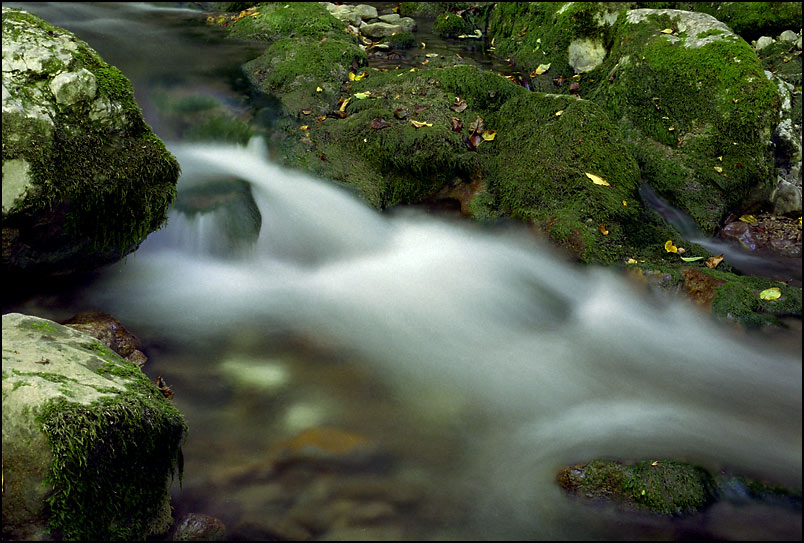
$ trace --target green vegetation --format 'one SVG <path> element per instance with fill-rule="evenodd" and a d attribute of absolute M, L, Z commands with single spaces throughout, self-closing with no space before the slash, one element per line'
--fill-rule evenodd
<path fill-rule="evenodd" d="M 416 39 L 412 32 L 400 32 L 384 38 L 381 42 L 387 44 L 396 49 L 407 49 L 416 45 Z"/>
<path fill-rule="evenodd" d="M 344 32 L 342 23 L 332 15 L 318 2 L 294 2 L 284 3 L 260 3 L 257 7 L 258 15 L 244 17 L 226 26 L 232 38 L 248 40 L 266 41 L 270 42 L 290 37 L 306 37 L 319 40 L 324 37 L 342 39 L 349 35 Z"/>
<path fill-rule="evenodd" d="M 468 33 L 472 30 L 471 26 L 464 18 L 457 14 L 453 13 L 444 13 L 437 16 L 436 17 L 433 24 L 433 31 L 437 34 L 444 37 L 456 37 L 459 35 Z"/>

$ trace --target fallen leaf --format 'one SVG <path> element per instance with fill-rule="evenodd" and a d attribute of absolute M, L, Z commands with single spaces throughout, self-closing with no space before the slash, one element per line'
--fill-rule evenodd
<path fill-rule="evenodd" d="M 339 108 L 339 111 L 344 112 L 347 106 L 351 99 L 352 98 L 345 98 L 347 99 L 342 99 L 342 101 Z"/>
<path fill-rule="evenodd" d="M 701 256 L 697 256 L 699 257 L 681 257 L 681 261 L 682 260 L 686 262 L 691 262 L 703 259 L 705 257 Z"/>
<path fill-rule="evenodd" d="M 603 224 L 599 224 L 598 228 L 602 235 L 607 235 L 609 234 L 609 232 Z"/>
<path fill-rule="evenodd" d="M 371 96 L 371 92 L 369 91 L 364 91 L 366 92 L 357 93 L 353 94 L 354 98 L 361 99 L 359 100 L 365 99 Z"/>
<path fill-rule="evenodd" d="M 450 108 L 454 111 L 458 113 L 460 113 L 466 109 L 467 105 L 464 99 L 457 97 L 456 96 L 455 102 Z"/>
<path fill-rule="evenodd" d="M 396 118 L 401 120 L 402 119 L 406 118 L 408 116 L 408 112 L 405 110 L 401 108 L 396 108 L 393 113 Z"/>
<path fill-rule="evenodd" d="M 759 221 L 752 215 L 743 215 L 739 217 L 740 221 L 748 223 L 756 223 Z"/>
<path fill-rule="evenodd" d="M 667 28 L 662 30 L 659 32 L 666 34 L 673 34 L 674 32 L 675 31 L 671 28 Z"/>
<path fill-rule="evenodd" d="M 484 121 L 479 115 L 474 122 L 469 125 L 469 130 L 474 133 L 481 133 L 484 129 Z"/>
<path fill-rule="evenodd" d="M 623 200 L 622 203 L 623 206 L 627 206 L 627 201 Z"/>
<path fill-rule="evenodd" d="M 569 89 L 571 93 L 573 93 L 579 91 L 580 86 L 578 82 L 577 81 L 573 81 L 570 85 Z"/>
<path fill-rule="evenodd" d="M 459 118 L 455 117 L 451 117 L 451 126 L 453 131 L 456 132 L 460 132 L 462 129 L 462 122 Z"/>
<path fill-rule="evenodd" d="M 535 77 L 536 75 L 540 75 L 548 71 L 551 66 L 551 62 L 547 64 L 541 64 L 532 72 L 530 74 L 531 77 Z"/>
<path fill-rule="evenodd" d="M 414 104 L 414 112 L 416 113 L 420 113 L 428 109 L 429 105 Z"/>
<path fill-rule="evenodd" d="M 675 129 L 675 127 L 674 126 L 670 126 L 668 129 L 668 131 L 674 131 Z"/>
<path fill-rule="evenodd" d="M 440 56 L 437 54 L 439 53 L 429 53 L 425 55 L 428 58 L 432 58 Z"/>
<path fill-rule="evenodd" d="M 723 170 L 723 168 L 719 166 L 714 166 L 713 168 L 717 173 L 722 174 Z"/>
<path fill-rule="evenodd" d="M 420 128 L 424 126 L 430 127 L 433 126 L 432 123 L 422 122 L 421 122 L 413 120 L 410 121 L 413 126 L 417 128 Z"/>
<path fill-rule="evenodd" d="M 586 172 L 585 173 L 585 174 L 594 184 L 604 186 L 610 186 L 610 184 L 605 180 L 599 176 Z"/>
<path fill-rule="evenodd" d="M 307 125 L 303 125 L 298 128 L 301 130 L 309 130 L 309 126 Z"/>
<path fill-rule="evenodd" d="M 481 136 L 478 133 L 474 132 L 469 136 L 469 140 L 475 150 L 480 144 L 483 141 Z"/>
<path fill-rule="evenodd" d="M 706 267 L 711 268 L 709 269 L 714 269 L 722 262 L 724 258 L 722 254 L 721 255 L 709 257 L 705 262 Z"/>
<path fill-rule="evenodd" d="M 668 240 L 665 244 L 664 248 L 667 252 L 672 253 L 677 253 L 679 249 L 675 246 L 674 246 L 672 241 Z"/>
<path fill-rule="evenodd" d="M 651 464 L 651 466 L 655 466 L 654 467 L 659 465 L 661 463 L 658 461 L 653 461 Z"/>
<path fill-rule="evenodd" d="M 304 115 L 310 115 L 312 112 L 312 110 L 310 109 L 302 109 L 301 112 Z"/>
<path fill-rule="evenodd" d="M 486 141 L 493 141 L 496 135 L 496 130 L 486 130 L 488 131 L 484 131 L 481 135 L 482 139 Z"/>
<path fill-rule="evenodd" d="M 637 260 L 634 259 L 629 257 L 625 262 L 627 264 L 634 265 L 632 264 L 637 264 Z"/>
<path fill-rule="evenodd" d="M 391 126 L 391 124 L 387 122 L 383 119 L 382 118 L 378 118 L 378 119 L 373 120 L 371 124 L 371 128 L 377 130 Z"/>
<path fill-rule="evenodd" d="M 320 86 L 318 87 L 316 87 L 316 92 L 322 92 L 323 90 Z"/>
<path fill-rule="evenodd" d="M 722 154 L 721 156 L 719 156 L 717 157 L 718 161 L 722 162 L 723 158 Z"/>
<path fill-rule="evenodd" d="M 760 294 L 760 299 L 765 300 L 775 300 L 781 297 L 781 290 L 777 287 L 772 287 L 762 291 Z"/>
<path fill-rule="evenodd" d="M 555 116 L 559 117 L 560 116 L 564 113 L 564 110 L 559 110 L 555 112 Z"/>
<path fill-rule="evenodd" d="M 471 151 L 475 151 L 477 150 L 475 144 L 473 144 L 469 137 L 465 136 L 463 136 L 462 140 L 466 148 L 470 150 Z"/>
<path fill-rule="evenodd" d="M 322 122 L 326 120 L 327 118 L 327 116 L 325 114 L 317 119 L 318 122 Z"/>

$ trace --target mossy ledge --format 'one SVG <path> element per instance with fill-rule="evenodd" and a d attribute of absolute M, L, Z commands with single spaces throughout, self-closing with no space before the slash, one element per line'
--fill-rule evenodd
<path fill-rule="evenodd" d="M 98 374 L 125 377 L 130 394 L 103 397 L 88 405 L 70 402 L 62 398 L 53 399 L 44 405 L 36 417 L 36 422 L 49 441 L 53 457 L 47 480 L 54 490 L 46 500 L 49 511 L 51 529 L 64 540 L 142 540 L 148 535 L 164 533 L 170 525 L 169 483 L 177 473 L 181 482 L 183 460 L 180 446 L 187 429 L 183 416 L 159 391 L 137 367 L 97 344 L 86 349 L 92 352 L 104 351 L 105 362 L 96 370 Z"/>

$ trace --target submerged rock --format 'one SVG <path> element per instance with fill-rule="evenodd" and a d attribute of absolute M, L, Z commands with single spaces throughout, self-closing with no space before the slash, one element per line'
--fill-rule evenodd
<path fill-rule="evenodd" d="M 190 513 L 179 519 L 172 541 L 221 541 L 225 540 L 226 532 L 226 528 L 222 521 L 214 517 L 208 515 L 196 513 Z"/>
<path fill-rule="evenodd" d="M 3 315 L 3 539 L 39 539 L 49 534 L 62 539 L 113 540 L 120 539 L 141 540 L 147 535 L 165 533 L 170 525 L 170 487 L 174 474 L 182 469 L 180 445 L 187 428 L 182 415 L 167 401 L 136 366 L 123 359 L 89 335 L 45 319 L 16 313 Z"/>
<path fill-rule="evenodd" d="M 51 25 L 28 12 L 2 8 L 3 41 L 3 226 L 2 264 L 5 272 L 53 275 L 74 273 L 114 262 L 133 250 L 166 220 L 166 211 L 174 197 L 180 166 L 146 124 L 134 99 L 131 83 L 114 67 L 104 62 L 96 52 L 70 32 Z"/>

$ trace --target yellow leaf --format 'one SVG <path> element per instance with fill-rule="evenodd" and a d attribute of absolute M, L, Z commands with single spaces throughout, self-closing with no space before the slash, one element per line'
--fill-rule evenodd
<path fill-rule="evenodd" d="M 344 112 L 347 106 L 351 99 L 352 98 L 346 98 L 341 104 L 339 111 Z"/>
<path fill-rule="evenodd" d="M 658 461 L 653 461 L 651 464 L 651 466 L 655 466 L 654 467 L 659 465 L 661 463 Z"/>
<path fill-rule="evenodd" d="M 674 126 L 670 126 L 668 129 L 668 131 L 674 131 L 675 129 L 675 127 Z"/>
<path fill-rule="evenodd" d="M 675 246 L 674 246 L 672 241 L 668 240 L 665 244 L 664 248 L 667 252 L 672 253 L 677 253 L 679 249 Z"/>
<path fill-rule="evenodd" d="M 432 123 L 422 122 L 421 122 L 413 120 L 410 121 L 413 126 L 417 128 L 420 128 L 424 126 L 430 127 L 433 126 Z"/>
<path fill-rule="evenodd" d="M 354 76 L 354 81 L 359 81 L 368 75 L 368 73 L 366 72 L 364 72 L 359 75 Z"/>
<path fill-rule="evenodd" d="M 622 203 L 623 206 L 627 206 L 627 201 L 623 200 Z"/>
<path fill-rule="evenodd" d="M 719 166 L 716 166 L 712 168 L 718 173 L 722 173 L 723 172 L 723 168 Z"/>
<path fill-rule="evenodd" d="M 759 221 L 752 215 L 743 215 L 739 217 L 740 221 L 748 223 L 756 223 Z"/>
<path fill-rule="evenodd" d="M 357 93 L 353 94 L 354 98 L 356 98 L 360 100 L 365 99 L 371 96 L 371 92 L 369 91 L 364 91 L 366 92 Z"/>
<path fill-rule="evenodd" d="M 709 269 L 714 269 L 722 262 L 724 258 L 722 254 L 721 255 L 709 257 L 705 262 L 706 267 L 711 268 Z"/>
<path fill-rule="evenodd" d="M 532 77 L 536 75 L 540 75 L 548 71 L 551 66 L 551 62 L 547 64 L 541 64 L 530 74 L 531 76 Z"/>
<path fill-rule="evenodd" d="M 662 30 L 659 32 L 666 34 L 673 34 L 674 30 L 671 28 L 667 28 Z"/>
<path fill-rule="evenodd" d="M 559 117 L 560 116 L 563 114 L 564 110 L 559 110 L 555 112 L 555 116 Z"/>
<path fill-rule="evenodd" d="M 632 258 L 628 258 L 625 263 L 630 265 L 637 264 L 637 260 L 636 260 Z"/>
<path fill-rule="evenodd" d="M 316 87 L 316 92 L 322 92 L 323 90 L 320 86 L 318 87 Z"/>
<path fill-rule="evenodd" d="M 487 130 L 482 133 L 481 136 L 485 141 L 493 141 L 496 135 L 496 130 Z"/>
<path fill-rule="evenodd" d="M 701 256 L 697 256 L 699 257 L 681 257 L 681 261 L 682 260 L 686 262 L 691 262 L 703 259 L 705 257 Z"/>
<path fill-rule="evenodd" d="M 303 125 L 298 128 L 301 130 L 309 130 L 309 126 L 307 125 Z"/>
<path fill-rule="evenodd" d="M 585 173 L 585 174 L 594 184 L 599 185 L 606 186 L 610 186 L 610 184 L 605 180 L 597 175 L 586 172 Z"/>
<path fill-rule="evenodd" d="M 354 81 L 356 76 L 353 72 L 349 72 L 348 77 L 348 78 L 350 81 Z"/>
<path fill-rule="evenodd" d="M 722 154 L 721 156 L 718 156 L 717 158 L 721 163 L 723 159 L 723 158 Z"/>
<path fill-rule="evenodd" d="M 609 232 L 605 226 L 606 225 L 600 224 L 598 228 L 602 235 L 608 235 L 609 233 Z"/>
<path fill-rule="evenodd" d="M 777 287 L 773 287 L 763 290 L 760 294 L 760 298 L 763 300 L 775 300 L 781 297 L 781 290 Z"/>

